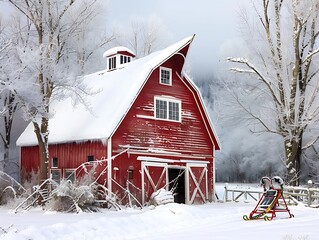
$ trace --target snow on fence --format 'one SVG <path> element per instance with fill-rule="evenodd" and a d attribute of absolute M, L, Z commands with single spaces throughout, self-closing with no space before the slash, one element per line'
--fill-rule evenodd
<path fill-rule="evenodd" d="M 310 207 L 318 207 L 319 203 L 319 188 L 314 188 L 310 186 L 306 187 L 300 187 L 284 186 L 284 195 L 288 202 L 293 202 L 294 204 L 303 203 Z M 224 187 L 224 198 L 225 202 L 232 201 L 238 201 L 242 200 L 247 201 L 252 201 L 250 200 L 258 201 L 263 193 L 262 187 L 256 188 L 253 186 L 238 185 L 230 186 L 226 183 Z"/>
<path fill-rule="evenodd" d="M 229 184 L 227 182 L 224 187 L 225 191 L 224 194 L 224 198 L 225 202 L 232 201 L 237 201 L 241 200 L 248 201 L 253 200 L 257 201 L 261 196 L 263 193 L 262 187 L 260 187 L 260 189 L 254 186 L 243 184 L 245 185 L 235 185 L 229 186 Z"/>

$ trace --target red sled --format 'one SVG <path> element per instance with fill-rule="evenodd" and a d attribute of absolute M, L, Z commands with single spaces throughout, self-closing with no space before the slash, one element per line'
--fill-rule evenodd
<path fill-rule="evenodd" d="M 287 212 L 290 219 L 295 215 L 291 214 L 283 195 L 283 181 L 281 177 L 276 176 L 271 179 L 268 177 L 263 177 L 261 180 L 261 184 L 264 188 L 264 192 L 253 211 L 248 215 L 244 215 L 243 218 L 245 220 L 250 220 L 263 219 L 269 221 L 276 217 L 276 213 L 281 212 Z"/>

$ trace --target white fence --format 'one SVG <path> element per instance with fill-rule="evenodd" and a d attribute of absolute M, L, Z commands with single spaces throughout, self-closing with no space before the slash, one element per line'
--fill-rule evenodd
<path fill-rule="evenodd" d="M 300 187 L 284 186 L 284 195 L 287 201 L 287 202 L 296 204 L 299 203 L 303 203 L 309 206 L 313 206 L 318 207 L 319 203 L 319 189 L 310 187 Z M 256 188 L 230 186 L 226 183 L 224 187 L 224 201 L 249 201 L 253 200 L 258 201 L 263 193 L 262 187 Z"/>

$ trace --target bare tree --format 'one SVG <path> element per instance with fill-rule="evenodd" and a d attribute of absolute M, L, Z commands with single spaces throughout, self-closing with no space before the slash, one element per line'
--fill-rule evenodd
<path fill-rule="evenodd" d="M 240 65 L 242 68 L 232 68 L 233 72 L 250 74 L 251 85 L 249 92 L 257 98 L 262 98 L 269 103 L 254 110 L 245 102 L 238 100 L 241 106 L 250 117 L 250 119 L 258 123 L 263 131 L 280 135 L 284 141 L 285 161 L 287 172 L 287 183 L 294 185 L 299 185 L 299 181 L 302 149 L 310 147 L 318 140 L 318 136 L 310 134 L 315 127 L 319 119 L 319 99 L 318 56 L 319 50 L 318 46 L 319 24 L 318 20 L 319 8 L 319 1 L 304 1 L 294 0 L 290 1 L 276 0 L 263 0 L 260 7 L 255 5 L 259 25 L 257 24 L 258 30 L 254 29 L 253 33 L 250 37 L 250 45 L 253 55 L 238 58 L 230 57 L 227 61 Z M 253 48 L 253 40 L 257 40 L 257 45 Z M 303 142 L 307 134 L 308 142 Z"/>
<path fill-rule="evenodd" d="M 9 71 L 7 67 L 10 62 L 10 51 L 12 47 L 12 43 L 6 34 L 7 25 L 0 17 L 0 106 L 2 110 L 0 112 L 1 127 L 0 130 L 0 137 L 2 144 L 3 148 L 3 155 L 0 159 L 0 169 L 11 174 L 17 169 L 10 164 L 13 162 L 9 155 L 10 151 L 11 137 L 11 131 L 13 123 L 14 113 L 15 115 L 18 105 L 16 101 L 15 102 L 15 97 L 12 91 L 4 88 L 8 83 L 8 77 Z"/>
<path fill-rule="evenodd" d="M 38 142 L 40 158 L 39 181 L 41 182 L 48 177 L 48 162 L 49 160 L 48 145 L 50 109 L 50 105 L 53 100 L 62 98 L 68 95 L 67 90 L 77 97 L 82 103 L 88 91 L 77 76 L 80 71 L 81 66 L 76 65 L 76 54 L 75 43 L 70 43 L 85 27 L 94 18 L 99 7 L 98 0 L 53 0 L 55 1 L 47 0 L 43 1 L 29 0 L 22 1 L 14 0 L 8 0 L 11 4 L 24 18 L 24 26 L 21 35 L 21 41 L 17 43 L 16 53 L 16 57 L 19 61 L 19 65 L 16 71 L 15 81 L 10 84 L 15 94 L 23 104 L 23 109 L 27 118 L 32 121 Z"/>
<path fill-rule="evenodd" d="M 123 45 L 127 45 L 131 50 L 135 52 L 137 58 L 139 58 L 148 55 L 153 52 L 163 47 L 167 41 L 168 38 L 170 37 L 168 32 L 163 25 L 160 20 L 152 16 L 146 19 L 142 18 L 131 18 L 130 25 L 127 30 L 123 37 L 124 37 Z"/>

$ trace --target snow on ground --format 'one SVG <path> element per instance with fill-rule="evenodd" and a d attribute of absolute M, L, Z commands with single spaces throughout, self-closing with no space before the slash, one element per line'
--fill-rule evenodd
<path fill-rule="evenodd" d="M 249 202 L 210 203 L 203 205 L 186 205 L 173 203 L 155 207 L 147 207 L 143 209 L 128 209 L 120 211 L 105 211 L 98 213 L 88 213 L 72 214 L 52 212 L 44 212 L 39 209 L 34 209 L 28 212 L 20 212 L 15 214 L 6 208 L 0 208 L 0 239 L 32 239 L 36 240 L 49 239 L 64 239 L 68 240 L 75 239 L 79 240 L 83 239 L 105 239 L 109 240 L 116 239 L 136 239 L 143 240 L 150 239 L 155 240 L 172 239 L 176 240 L 181 239 L 185 240 L 190 239 L 243 239 L 247 240 L 254 239 L 306 240 L 319 239 L 319 210 L 302 206 L 293 206 L 289 207 L 295 218 L 285 219 L 288 215 L 287 213 L 280 213 L 275 220 L 269 221 L 260 220 L 244 221 L 242 216 L 251 212 L 255 206 L 256 202 Z"/>

